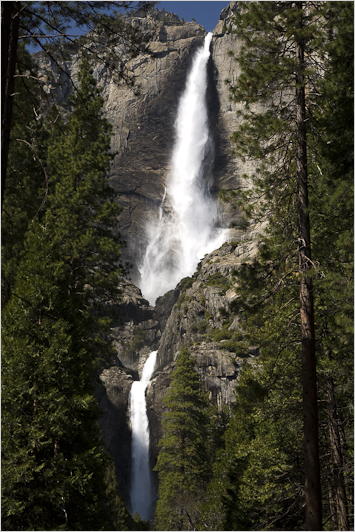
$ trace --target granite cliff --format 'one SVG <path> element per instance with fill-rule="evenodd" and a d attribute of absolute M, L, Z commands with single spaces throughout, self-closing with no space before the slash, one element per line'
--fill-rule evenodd
<path fill-rule="evenodd" d="M 206 32 L 202 26 L 194 22 L 181 22 L 178 16 L 151 8 L 148 13 L 138 12 L 131 18 L 131 24 L 150 36 L 150 54 L 143 54 L 126 62 L 126 66 L 135 80 L 134 88 L 118 83 L 107 68 L 102 65 L 94 66 L 94 77 L 103 90 L 104 113 L 113 126 L 112 150 L 115 154 L 110 175 L 110 183 L 119 195 L 119 202 L 123 208 L 120 223 L 123 238 L 127 244 L 123 258 L 132 265 L 131 279 L 136 283 L 139 277 L 137 269 L 146 246 L 145 228 L 147 219 L 158 210 L 164 193 L 166 177 L 171 165 L 171 153 L 174 140 L 174 124 L 178 104 L 195 49 L 203 43 Z M 237 51 L 239 44 L 238 36 L 230 32 L 232 28 L 230 18 L 236 3 L 232 2 L 222 12 L 213 34 L 208 72 L 209 77 L 208 100 L 209 116 L 214 145 L 213 182 L 212 191 L 216 196 L 220 190 L 231 190 L 243 185 L 241 177 L 245 169 L 231 154 L 230 136 L 237 126 L 236 105 L 230 101 L 227 79 L 233 82 L 238 74 L 236 61 L 227 53 L 231 50 Z M 70 78 L 76 83 L 80 57 L 74 50 L 60 69 L 46 56 L 40 53 L 36 54 L 43 77 L 48 79 L 47 91 L 53 93 L 59 103 L 65 102 L 72 89 Z M 221 225 L 237 227 L 242 223 L 240 214 L 221 202 Z"/>

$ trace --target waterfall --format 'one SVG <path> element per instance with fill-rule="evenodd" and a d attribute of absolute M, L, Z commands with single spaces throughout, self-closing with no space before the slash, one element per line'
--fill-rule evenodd
<path fill-rule="evenodd" d="M 152 518 L 154 511 L 154 502 L 152 499 L 151 478 L 149 462 L 149 424 L 146 409 L 146 405 L 145 392 L 154 370 L 156 359 L 157 351 L 152 351 L 144 365 L 141 380 L 133 383 L 130 396 L 130 414 L 132 433 L 132 458 L 131 481 L 131 511 L 132 517 L 137 512 L 143 520 L 148 520 Z"/>
<path fill-rule="evenodd" d="M 171 162 L 171 170 L 168 174 L 166 188 L 157 219 L 150 222 L 147 227 L 148 243 L 142 263 L 139 269 L 141 276 L 139 286 L 144 296 L 154 305 L 156 298 L 174 287 L 182 278 L 193 274 L 199 261 L 206 254 L 221 246 L 227 239 L 227 230 L 216 230 L 218 218 L 218 209 L 210 194 L 211 178 L 211 169 L 213 161 L 213 145 L 210 135 L 206 97 L 207 83 L 207 65 L 210 54 L 210 48 L 212 33 L 208 33 L 203 46 L 198 49 L 194 57 L 191 69 L 187 77 L 185 89 L 180 99 L 175 126 L 175 142 Z"/>

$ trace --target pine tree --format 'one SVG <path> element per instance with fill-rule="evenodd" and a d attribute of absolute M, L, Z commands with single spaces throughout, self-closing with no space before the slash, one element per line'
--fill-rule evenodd
<path fill-rule="evenodd" d="M 122 504 L 114 490 L 108 488 L 105 478 L 113 464 L 105 450 L 98 424 L 99 410 L 94 394 L 101 365 L 114 351 L 105 336 L 109 330 L 109 311 L 107 303 L 115 297 L 121 272 L 119 265 L 120 238 L 116 228 L 119 209 L 107 184 L 107 172 L 111 158 L 109 151 L 111 127 L 101 115 L 103 102 L 95 86 L 87 61 L 83 60 L 80 76 L 80 93 L 72 99 L 73 111 L 60 134 L 49 141 L 47 164 L 51 184 L 45 212 L 41 218 L 33 221 L 27 233 L 13 293 L 3 313 L 2 412 L 2 523 L 4 528 L 20 530 L 69 529 L 101 530 L 127 526 L 127 516 L 118 521 L 107 509 L 110 503 L 122 516 Z M 107 493 L 111 493 L 111 502 L 106 500 Z"/>
<path fill-rule="evenodd" d="M 20 257 L 26 232 L 31 221 L 40 214 L 46 197 L 48 185 L 48 178 L 43 162 L 45 158 L 46 128 L 45 121 L 36 115 L 40 99 L 40 92 L 35 78 L 39 75 L 29 55 L 22 44 L 18 47 L 18 60 L 16 73 L 20 76 L 15 79 L 14 114 L 13 126 L 11 130 L 11 138 L 7 174 L 7 191 L 2 210 L 2 307 L 6 304 L 9 299 L 16 276 L 17 264 Z M 25 71 L 31 75 L 27 80 L 25 85 L 22 75 Z"/>
<path fill-rule="evenodd" d="M 176 358 L 176 365 L 171 377 L 171 385 L 164 399 L 164 405 L 167 410 L 163 415 L 162 423 L 164 435 L 160 442 L 161 450 L 159 454 L 156 469 L 159 473 L 159 490 L 154 525 L 157 530 L 194 530 L 198 523 L 200 514 L 199 507 L 204 497 L 205 488 L 209 473 L 211 456 L 209 450 L 209 432 L 210 418 L 209 413 L 210 407 L 205 394 L 201 390 L 199 378 L 194 368 L 194 361 L 184 345 Z"/>
<path fill-rule="evenodd" d="M 260 160 L 256 170 L 256 188 L 267 205 L 260 207 L 265 213 L 265 206 L 271 213 L 271 232 L 276 224 L 281 222 L 280 213 L 284 208 L 280 203 L 286 203 L 288 210 L 286 220 L 283 225 L 284 239 L 287 243 L 281 254 L 285 260 L 297 241 L 299 285 L 300 335 L 302 346 L 303 427 L 305 452 L 305 479 L 306 517 L 308 530 L 317 530 L 321 529 L 321 495 L 318 438 L 318 412 L 315 355 L 314 314 L 311 249 L 308 198 L 306 111 L 306 81 L 311 75 L 309 60 L 312 45 L 319 36 L 319 30 L 316 24 L 312 24 L 313 10 L 302 2 L 271 2 L 267 3 L 243 4 L 236 16 L 236 22 L 245 41 L 239 59 L 243 72 L 233 90 L 236 101 L 247 101 L 246 111 L 241 113 L 244 121 L 234 136 L 238 151 L 253 159 Z M 267 104 L 267 111 L 250 111 L 250 105 L 255 102 Z M 275 291 L 289 274 L 285 273 L 275 284 Z"/>
<path fill-rule="evenodd" d="M 241 205 L 255 222 L 268 220 L 268 224 L 258 258 L 241 268 L 238 276 L 239 280 L 240 299 L 236 304 L 242 317 L 241 323 L 245 330 L 244 348 L 248 345 L 261 345 L 263 371 L 274 366 L 272 371 L 281 378 L 281 392 L 286 400 L 289 389 L 288 379 L 303 375 L 296 383 L 303 392 L 303 413 L 297 412 L 303 421 L 306 518 L 307 529 L 321 530 L 322 522 L 318 427 L 318 399 L 315 355 L 318 348 L 318 371 L 322 377 L 324 364 L 328 363 L 315 333 L 321 323 L 319 308 L 324 309 L 323 320 L 330 306 L 323 307 L 325 291 L 335 273 L 334 262 L 325 275 L 326 262 L 316 245 L 310 243 L 319 241 L 319 229 L 333 235 L 330 239 L 334 242 L 335 232 L 329 221 L 321 223 L 319 203 L 315 201 L 313 191 L 318 189 L 320 199 L 331 190 L 325 179 L 318 179 L 324 161 L 319 149 L 321 143 L 330 141 L 315 111 L 318 105 L 328 126 L 335 117 L 325 111 L 327 104 L 319 99 L 325 74 L 330 68 L 327 58 L 336 44 L 337 26 L 342 20 L 333 16 L 335 7 L 330 3 L 288 2 L 239 2 L 235 20 L 239 34 L 244 40 L 238 59 L 242 72 L 231 93 L 237 102 L 244 102 L 245 106 L 240 112 L 241 123 L 233 138 L 237 155 L 255 162 L 255 172 L 250 176 L 254 187 L 241 196 Z M 348 343 L 352 319 L 346 317 L 343 337 Z M 346 231 L 337 243 L 337 249 L 348 250 L 348 243 L 344 239 Z M 341 188 L 348 198 L 349 182 L 343 173 Z M 346 274 L 344 268 L 338 279 L 344 281 L 352 278 L 351 266 Z M 263 405 L 265 415 L 272 411 L 272 405 L 267 401 Z M 348 299 L 345 293 L 338 299 L 344 301 L 348 312 Z M 272 383 L 272 374 L 269 369 L 266 374 Z M 349 27 L 354 23 L 349 13 Z M 336 12 L 341 12 L 345 6 L 340 6 Z M 353 134 L 347 129 L 345 137 Z M 290 508 L 294 507 L 295 500 L 290 502 Z M 293 377 L 288 371 L 293 366 Z M 322 379 L 318 374 L 319 387 Z M 314 313 L 318 321 L 315 326 Z M 303 346 L 299 352 L 299 341 Z"/>
<path fill-rule="evenodd" d="M 93 60 L 103 64 L 112 71 L 117 79 L 123 79 L 126 83 L 133 84 L 133 80 L 122 57 L 122 51 L 132 57 L 137 56 L 141 51 L 145 51 L 149 37 L 142 35 L 139 28 L 131 26 L 129 19 L 122 16 L 122 11 L 147 8 L 149 3 L 139 2 L 135 5 L 125 1 L 69 2 L 28 2 L 8 1 L 1 4 L 2 51 L 2 97 L 1 101 L 2 117 L 2 155 L 1 160 L 2 186 L 1 203 L 4 198 L 11 127 L 13 126 L 14 77 L 18 60 L 17 51 L 19 41 L 37 46 L 54 62 L 59 70 L 68 75 L 62 63 L 65 58 L 64 42 L 78 53 L 87 52 Z M 72 35 L 72 28 L 87 29 L 88 34 L 77 39 Z M 102 47 L 102 40 L 106 42 Z M 74 81 L 70 79 L 74 88 Z"/>
<path fill-rule="evenodd" d="M 345 531 L 351 528 L 353 520 L 353 417 L 351 412 L 354 399 L 353 394 L 353 256 L 353 185 L 354 181 L 353 170 L 353 119 L 354 5 L 347 2 L 330 2 L 325 15 L 326 26 L 331 37 L 326 41 L 323 53 L 326 66 L 324 77 L 321 81 L 317 102 L 312 111 L 315 127 L 311 134 L 314 138 L 311 170 L 314 176 L 311 194 L 314 256 L 321 274 L 315 281 L 316 299 L 316 327 L 321 368 L 319 382 L 320 393 L 324 407 L 321 419 L 323 456 L 329 457 L 323 462 L 324 490 L 324 503 L 334 528 Z"/>

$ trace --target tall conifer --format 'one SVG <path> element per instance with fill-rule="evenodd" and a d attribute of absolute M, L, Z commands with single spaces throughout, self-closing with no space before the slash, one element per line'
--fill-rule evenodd
<path fill-rule="evenodd" d="M 195 530 L 199 519 L 199 506 L 203 500 L 206 483 L 209 474 L 211 457 L 209 452 L 208 429 L 210 424 L 209 413 L 209 405 L 205 392 L 202 392 L 199 377 L 194 368 L 194 360 L 189 353 L 187 348 L 183 345 L 176 359 L 176 366 L 171 377 L 171 385 L 164 399 L 164 405 L 167 410 L 163 415 L 163 424 L 164 435 L 160 442 L 161 450 L 159 454 L 156 469 L 159 473 L 159 490 L 154 527 L 158 530 Z"/>
<path fill-rule="evenodd" d="M 46 198 L 48 182 L 44 163 L 46 148 L 46 129 L 43 117 L 36 116 L 36 110 L 39 106 L 40 96 L 40 91 L 36 81 L 38 73 L 29 53 L 25 49 L 21 43 L 18 48 L 17 77 L 15 81 L 14 98 L 13 123 L 11 131 L 7 172 L 7 190 L 2 209 L 1 239 L 2 253 L 2 307 L 6 304 L 10 297 L 16 276 L 17 266 L 24 243 L 25 234 L 31 221 L 42 212 L 42 208 Z M 30 76 L 25 84 L 23 75 L 25 71 Z"/>
<path fill-rule="evenodd" d="M 119 499 L 106 482 L 112 464 L 105 450 L 98 424 L 99 409 L 94 395 L 101 363 L 114 351 L 104 335 L 109 331 L 108 302 L 117 295 L 117 286 L 121 272 L 119 265 L 120 238 L 116 227 L 119 208 L 106 181 L 111 157 L 109 152 L 111 127 L 102 116 L 102 101 L 91 75 L 88 63 L 84 59 L 79 75 L 79 93 L 71 99 L 73 109 L 61 132 L 50 140 L 46 164 L 51 183 L 44 215 L 34 220 L 28 230 L 12 296 L 3 313 L 2 414 L 2 526 L 11 530 L 113 529 L 127 526 L 123 519 Z M 118 515 L 109 509 L 111 502 Z"/>
<path fill-rule="evenodd" d="M 297 344 L 295 328 L 299 330 L 298 340 L 302 346 L 300 354 L 303 396 L 304 467 L 305 481 L 306 525 L 308 530 L 321 530 L 322 516 L 318 430 L 318 397 L 316 367 L 316 347 L 314 309 L 314 281 L 320 274 L 317 261 L 311 251 L 312 227 L 310 217 L 312 206 L 309 202 L 309 180 L 314 178 L 312 163 L 321 165 L 321 158 L 314 150 L 314 115 L 321 80 L 327 67 L 322 51 L 332 34 L 326 23 L 327 16 L 333 7 L 327 3 L 295 2 L 239 2 L 234 22 L 243 41 L 238 58 L 242 70 L 235 86 L 231 88 L 233 99 L 245 103 L 240 112 L 241 123 L 233 137 L 236 152 L 244 159 L 254 160 L 255 170 L 252 176 L 253 188 L 241 196 L 241 206 L 253 217 L 255 222 L 268 220 L 268 225 L 258 260 L 240 270 L 240 285 L 243 296 L 240 306 L 246 311 L 244 322 L 249 339 L 261 338 L 264 330 L 262 349 L 271 354 L 270 345 L 278 337 L 281 344 L 274 342 L 277 355 L 276 364 L 281 353 L 293 344 L 294 351 Z M 282 328 L 277 332 L 271 321 L 268 341 L 265 322 L 273 314 Z M 295 283 L 298 283 L 298 305 L 296 305 Z"/>

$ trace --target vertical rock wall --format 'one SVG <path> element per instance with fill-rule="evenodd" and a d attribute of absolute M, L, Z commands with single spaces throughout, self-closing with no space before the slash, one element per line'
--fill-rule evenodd
<path fill-rule="evenodd" d="M 120 221 L 121 229 L 127 244 L 123 257 L 133 265 L 131 277 L 136 284 L 140 276 L 137 269 L 145 249 L 147 240 L 145 230 L 147 222 L 151 216 L 156 216 L 164 194 L 166 179 L 170 169 L 170 161 L 174 140 L 174 125 L 178 103 L 185 86 L 186 78 L 196 48 L 202 45 L 206 32 L 200 25 L 193 22 L 181 23 L 176 15 L 166 14 L 163 21 L 154 7 L 146 16 L 134 18 L 134 23 L 144 31 L 152 31 L 150 47 L 153 56 L 141 56 L 127 63 L 135 77 L 141 95 L 135 96 L 131 88 L 117 86 L 107 73 L 96 69 L 95 75 L 104 88 L 105 112 L 114 128 L 112 148 L 117 154 L 114 160 L 110 176 L 110 184 L 120 195 L 119 201 L 124 208 Z M 236 105 L 229 99 L 229 89 L 224 80 L 235 81 L 238 74 L 235 59 L 227 53 L 231 50 L 236 51 L 240 44 L 238 36 L 232 33 L 231 17 L 236 3 L 232 2 L 221 14 L 222 18 L 214 31 L 208 68 L 209 79 L 208 104 L 211 128 L 215 149 L 215 156 L 212 174 L 213 182 L 212 192 L 217 195 L 221 189 L 231 190 L 241 186 L 241 175 L 244 169 L 231 154 L 230 136 L 237 127 Z M 240 214 L 229 210 L 225 205 L 221 204 L 222 215 L 221 224 L 227 227 L 231 224 L 239 226 Z"/>

